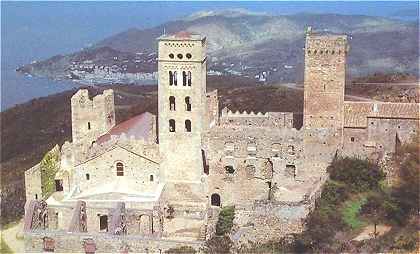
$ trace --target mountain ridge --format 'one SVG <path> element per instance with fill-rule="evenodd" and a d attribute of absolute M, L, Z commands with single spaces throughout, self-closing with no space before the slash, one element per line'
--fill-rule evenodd
<path fill-rule="evenodd" d="M 156 61 L 143 57 L 149 54 L 156 53 L 156 38 L 165 33 L 170 34 L 185 30 L 190 32 L 201 33 L 207 36 L 209 60 L 209 69 L 217 73 L 259 78 L 264 73 L 268 81 L 301 81 L 302 75 L 303 54 L 301 50 L 304 45 L 305 28 L 311 26 L 320 31 L 334 33 L 347 34 L 350 39 L 350 45 L 352 49 L 349 54 L 349 73 L 353 76 L 361 76 L 379 72 L 399 72 L 418 73 L 418 24 L 381 17 L 375 17 L 363 15 L 323 14 L 314 14 L 302 13 L 290 15 L 269 15 L 228 10 L 219 12 L 201 12 L 153 27 L 145 29 L 131 28 L 106 38 L 94 44 L 91 48 L 109 47 L 124 54 L 129 52 L 134 60 L 145 63 L 141 69 L 137 64 L 132 69 L 136 72 L 144 72 L 158 69 Z M 25 72 L 36 75 L 42 72 L 34 68 L 27 68 L 31 65 L 25 65 L 23 69 L 30 70 Z M 111 65 L 125 66 L 123 63 L 110 61 Z M 55 77 L 53 70 L 49 76 Z M 96 60 L 94 56 L 91 60 L 95 63 Z"/>

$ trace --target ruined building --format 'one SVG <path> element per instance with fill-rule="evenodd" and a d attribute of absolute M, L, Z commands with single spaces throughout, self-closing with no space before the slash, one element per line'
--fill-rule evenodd
<path fill-rule="evenodd" d="M 202 248 L 204 241 L 213 236 L 220 206 L 234 205 L 236 230 L 233 234 L 236 242 L 264 242 L 303 230 L 305 218 L 311 210 L 326 178 L 326 167 L 336 155 L 352 155 L 380 158 L 386 154 L 394 152 L 401 143 L 406 142 L 418 131 L 418 116 L 419 104 L 344 101 L 346 61 L 349 48 L 346 36 L 307 34 L 305 50 L 304 111 L 303 128 L 293 129 L 293 112 L 233 112 L 219 107 L 217 91 L 206 93 L 206 38 L 199 35 L 183 32 L 173 35 L 160 37 L 158 41 L 158 69 L 159 75 L 158 94 L 158 117 L 147 112 L 115 125 L 114 93 L 111 89 L 91 99 L 86 90 L 80 90 L 71 98 L 72 118 L 72 141 L 50 151 L 45 159 L 25 173 L 27 199 L 24 224 L 26 251 L 31 252 L 49 251 L 66 252 L 162 252 L 171 248 L 188 245 L 196 249 Z"/>

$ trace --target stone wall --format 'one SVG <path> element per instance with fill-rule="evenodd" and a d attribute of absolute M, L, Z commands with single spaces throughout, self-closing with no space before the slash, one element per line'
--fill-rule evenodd
<path fill-rule="evenodd" d="M 26 196 L 26 200 L 39 199 L 43 198 L 42 197 L 41 180 L 41 172 L 40 165 L 39 163 L 37 164 L 31 168 L 25 171 L 25 184 Z"/>
<path fill-rule="evenodd" d="M 115 125 L 115 110 L 113 89 L 106 90 L 101 94 L 96 96 L 91 99 L 89 97 L 88 90 L 84 89 L 80 89 L 71 99 L 72 123 L 72 137 L 73 143 L 85 149 L 89 146 L 100 136 L 104 134 Z"/>
<path fill-rule="evenodd" d="M 69 253 L 85 253 L 87 248 L 91 247 L 98 253 L 117 253 L 126 252 L 149 253 L 164 253 L 167 249 L 185 246 L 190 246 L 197 250 L 202 248 L 203 241 L 186 241 L 147 237 L 124 235 L 126 236 L 119 236 L 102 233 L 95 234 L 85 233 L 75 233 L 69 234 L 62 231 L 44 231 L 40 232 L 25 233 L 25 251 L 28 253 L 38 253 L 43 252 L 45 239 L 52 239 L 54 252 Z"/>
<path fill-rule="evenodd" d="M 293 128 L 293 112 L 268 112 L 264 113 L 258 112 L 238 112 L 240 111 L 233 112 L 226 108 L 224 108 L 221 115 L 220 120 L 220 125 L 225 127 L 234 126 L 262 127 L 275 128 Z"/>

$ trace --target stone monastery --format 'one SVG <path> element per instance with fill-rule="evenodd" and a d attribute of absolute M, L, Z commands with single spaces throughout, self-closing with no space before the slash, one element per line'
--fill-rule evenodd
<path fill-rule="evenodd" d="M 51 177 L 42 173 L 43 161 L 25 173 L 27 198 L 24 223 L 26 252 L 144 252 L 162 253 L 170 248 L 189 246 L 197 250 L 201 249 L 205 241 L 214 235 L 220 207 L 235 206 L 234 230 L 233 235 L 236 241 L 261 243 L 303 230 L 305 218 L 311 210 L 327 177 L 326 168 L 335 156 L 342 155 L 380 158 L 392 152 L 418 132 L 419 116 L 419 103 L 358 102 L 344 100 L 346 69 L 346 58 L 349 49 L 347 37 L 343 35 L 327 35 L 308 32 L 306 37 L 304 83 L 304 105 L 303 128 L 294 129 L 293 112 L 233 112 L 226 108 L 220 110 L 217 91 L 206 93 L 206 38 L 196 34 L 181 32 L 174 35 L 164 35 L 158 39 L 158 116 L 145 113 L 115 125 L 114 93 L 108 90 L 90 100 L 87 90 L 80 90 L 71 98 L 72 120 L 72 141 L 50 151 L 56 158 L 56 170 Z M 47 195 L 48 188 L 53 190 Z"/>

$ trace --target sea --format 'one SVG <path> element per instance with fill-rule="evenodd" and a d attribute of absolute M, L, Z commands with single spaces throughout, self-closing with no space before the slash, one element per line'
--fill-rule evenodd
<path fill-rule="evenodd" d="M 1 1 L 1 111 L 36 98 L 45 96 L 77 87 L 81 85 L 71 81 L 57 81 L 44 78 L 27 76 L 18 73 L 14 70 L 20 66 L 35 61 L 45 59 L 58 54 L 67 54 L 93 45 L 97 42 L 107 37 L 134 27 L 141 29 L 155 26 L 171 20 L 182 18 L 201 11 L 218 11 L 232 9 L 240 9 L 255 12 L 262 12 L 275 15 L 288 15 L 302 12 L 317 13 L 335 13 L 342 14 L 380 16 L 415 22 L 418 21 L 419 6 L 417 1 L 374 1 L 306 1 L 254 2 L 250 1 L 216 2 L 197 1 L 193 2 L 179 2 L 173 1 L 161 2 L 155 1 L 151 2 L 93 1 L 29 2 Z"/>

